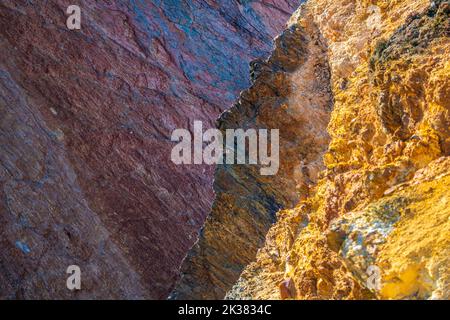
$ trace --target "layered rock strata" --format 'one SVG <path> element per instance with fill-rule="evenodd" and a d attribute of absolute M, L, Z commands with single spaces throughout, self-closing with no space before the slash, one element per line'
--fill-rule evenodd
<path fill-rule="evenodd" d="M 248 65 L 251 60 L 265 56 L 271 50 L 273 37 L 280 31 L 300 1 L 208 1 L 96 1 L 86 0 L 74 2 L 65 0 L 38 1 L 4 0 L 0 6 L 0 298 L 166 298 L 176 278 L 180 262 L 194 242 L 213 201 L 212 178 L 213 168 L 208 166 L 175 166 L 171 161 L 171 132 L 177 128 L 192 129 L 193 120 L 200 120 L 210 128 L 220 113 L 231 106 L 240 91 L 249 85 Z M 83 280 L 81 293 L 70 292 L 65 285 L 66 269 L 71 264 L 80 265 Z M 66 26 L 66 10 L 73 3 L 81 7 L 81 30 L 69 30 Z"/>

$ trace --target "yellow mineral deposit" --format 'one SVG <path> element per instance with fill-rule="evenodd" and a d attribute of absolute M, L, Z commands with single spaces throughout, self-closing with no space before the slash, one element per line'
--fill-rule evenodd
<path fill-rule="evenodd" d="M 311 0 L 302 6 L 290 20 L 289 24 L 309 28 L 315 26 L 326 45 L 331 74 L 334 103 L 328 128 L 331 140 L 323 160 L 326 167 L 319 175 L 320 179 L 310 192 L 310 196 L 293 209 L 280 212 L 276 223 L 268 233 L 264 247 L 260 250 L 255 261 L 246 267 L 237 283 L 229 293 L 228 297 L 249 297 L 260 299 L 450 299 L 449 259 L 450 255 L 450 80 L 449 1 L 406 0 L 396 1 Z M 307 90 L 301 93 L 294 91 L 291 96 L 306 96 L 315 88 L 308 87 L 309 70 L 298 70 L 293 82 L 296 88 Z M 380 269 L 379 288 L 368 285 L 370 277 L 367 271 L 371 265 Z"/>

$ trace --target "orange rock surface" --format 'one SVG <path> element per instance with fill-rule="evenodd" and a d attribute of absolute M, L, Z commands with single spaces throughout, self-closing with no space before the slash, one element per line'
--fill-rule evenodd
<path fill-rule="evenodd" d="M 282 210 L 277 214 L 277 223 L 269 230 L 264 246 L 259 250 L 256 260 L 247 266 L 226 297 L 234 299 L 448 299 L 450 295 L 449 285 L 450 215 L 450 151 L 449 147 L 450 131 L 450 64 L 449 19 L 450 7 L 448 1 L 362 1 L 343 1 L 313 0 L 302 6 L 291 19 L 290 24 L 306 28 L 311 25 L 317 27 L 326 44 L 334 98 L 334 104 L 327 130 L 331 139 L 323 159 L 326 168 L 319 173 L 320 179 L 311 189 L 308 196 L 292 209 Z M 300 73 L 294 83 L 299 88 L 312 79 Z M 293 90 L 292 97 L 310 92 Z M 288 291 L 285 284 L 292 282 L 294 287 Z"/>

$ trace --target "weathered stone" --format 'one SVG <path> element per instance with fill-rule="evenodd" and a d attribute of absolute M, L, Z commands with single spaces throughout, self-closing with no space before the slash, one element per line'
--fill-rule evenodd
<path fill-rule="evenodd" d="M 330 84 L 330 75 L 325 46 L 320 33 L 313 23 L 302 25 L 293 25 L 276 39 L 274 52 L 268 60 L 263 63 L 258 61 L 261 70 L 248 90 L 242 92 L 239 100 L 233 108 L 223 114 L 219 121 L 219 126 L 222 130 L 234 128 L 264 128 L 280 130 L 280 171 L 274 176 L 261 176 L 257 166 L 219 165 L 216 171 L 214 185 L 216 196 L 211 214 L 207 219 L 199 239 L 185 260 L 181 271 L 183 275 L 171 297 L 179 299 L 222 299 L 238 278 L 244 267 L 254 259 L 258 250 L 263 244 L 264 238 L 269 228 L 276 220 L 276 212 L 282 208 L 291 208 L 302 198 L 307 197 L 310 188 L 318 178 L 317 174 L 323 167 L 321 160 L 328 144 L 328 136 L 326 129 L 333 102 Z"/>
<path fill-rule="evenodd" d="M 331 81 L 334 97 L 334 107 L 328 127 L 331 139 L 324 157 L 325 169 L 305 200 L 300 202 L 296 208 L 280 212 L 276 224 L 269 230 L 264 247 L 259 250 L 256 260 L 247 266 L 234 287 L 228 292 L 227 297 L 237 299 L 275 299 L 286 298 L 286 292 L 280 292 L 279 285 L 283 279 L 293 279 L 297 299 L 449 299 L 449 286 L 450 210 L 448 206 L 449 193 L 450 155 L 448 147 L 450 122 L 450 100 L 442 98 L 448 96 L 450 68 L 449 1 L 433 1 L 431 7 L 428 1 L 343 1 L 311 0 L 293 16 L 291 24 L 298 26 L 312 20 L 324 37 L 331 71 Z M 294 217 L 305 217 L 300 224 Z"/>
<path fill-rule="evenodd" d="M 211 127 L 220 113 L 230 107 L 240 91 L 249 85 L 248 68 L 250 60 L 266 56 L 272 46 L 272 39 L 283 27 L 300 0 L 274 1 L 90 1 L 78 1 L 81 8 L 81 30 L 68 30 L 66 10 L 71 2 L 63 0 L 40 1 L 6 0 L 0 2 L 0 112 L 0 278 L 0 298 L 165 298 L 174 284 L 181 261 L 197 237 L 197 233 L 210 209 L 213 198 L 212 180 L 213 168 L 205 166 L 176 166 L 170 161 L 172 131 L 176 128 L 190 129 L 195 119 Z M 69 264 L 79 264 L 83 275 L 83 289 L 78 295 L 65 289 L 66 269 Z"/>

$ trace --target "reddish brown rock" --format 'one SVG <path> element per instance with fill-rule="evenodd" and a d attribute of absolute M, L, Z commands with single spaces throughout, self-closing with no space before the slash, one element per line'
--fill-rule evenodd
<path fill-rule="evenodd" d="M 171 133 L 175 128 L 190 128 L 194 120 L 201 120 L 211 126 L 218 115 L 230 105 L 240 91 L 248 86 L 248 62 L 270 51 L 272 37 L 280 30 L 299 1 L 117 1 L 81 1 L 82 25 L 78 32 L 66 29 L 66 9 L 70 1 L 60 0 L 33 2 L 22 0 L 5 0 L 0 3 L 0 223 L 0 298 L 165 298 L 173 285 L 181 261 L 195 240 L 213 199 L 211 166 L 176 166 L 170 161 Z M 69 264 L 79 264 L 83 274 L 82 291 L 73 294 L 65 288 L 66 269 Z"/>

